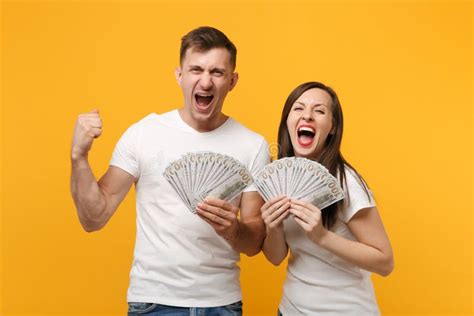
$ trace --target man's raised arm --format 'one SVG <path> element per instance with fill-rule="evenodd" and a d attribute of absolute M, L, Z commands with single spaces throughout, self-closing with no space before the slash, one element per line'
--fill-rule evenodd
<path fill-rule="evenodd" d="M 71 152 L 71 161 L 72 165 L 71 180 L 71 191 L 81 224 L 86 231 L 90 232 L 98 230 L 104 227 L 128 192 L 131 186 L 136 180 L 133 176 L 117 167 L 111 166 L 105 174 L 98 182 L 93 174 L 88 161 L 88 153 L 90 150 L 94 139 L 100 136 L 102 132 L 102 124 L 98 110 L 79 115 L 75 126 Z"/>

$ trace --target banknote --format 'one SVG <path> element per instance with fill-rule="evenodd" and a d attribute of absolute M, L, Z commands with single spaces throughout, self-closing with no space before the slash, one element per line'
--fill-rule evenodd
<path fill-rule="evenodd" d="M 263 199 L 267 201 L 279 195 L 285 195 L 290 198 L 306 201 L 311 203 L 320 209 L 323 209 L 343 199 L 344 197 L 344 192 L 340 185 L 338 180 L 322 165 L 315 161 L 304 158 L 294 157 L 286 157 L 272 162 L 264 167 L 254 178 L 254 182 Z"/>
<path fill-rule="evenodd" d="M 230 201 L 236 197 L 249 185 L 253 183 L 253 179 L 250 173 L 244 165 L 233 157 L 217 153 L 209 152 L 189 153 L 170 163 L 165 169 L 163 173 L 164 178 L 168 181 L 183 202 L 192 213 L 196 213 L 196 205 L 208 197 L 213 197 L 223 200 Z"/>

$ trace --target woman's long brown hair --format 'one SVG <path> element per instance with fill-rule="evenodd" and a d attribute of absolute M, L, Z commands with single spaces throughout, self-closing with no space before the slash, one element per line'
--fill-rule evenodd
<path fill-rule="evenodd" d="M 278 158 L 291 157 L 295 155 L 293 146 L 290 137 L 287 125 L 287 119 L 294 103 L 305 91 L 316 88 L 327 92 L 331 96 L 332 124 L 334 133 L 328 135 L 326 142 L 318 162 L 325 166 L 333 176 L 339 179 L 342 188 L 347 188 L 345 167 L 352 169 L 365 189 L 370 200 L 370 198 L 365 181 L 353 167 L 345 160 L 340 151 L 343 132 L 343 115 L 341 106 L 336 92 L 331 88 L 319 82 L 307 82 L 300 85 L 293 90 L 288 97 L 283 108 L 278 134 L 278 141 L 279 147 Z M 330 230 L 335 223 L 337 218 L 337 212 L 343 207 L 343 200 L 325 208 L 322 212 L 323 226 Z M 349 193 L 346 189 L 346 199 L 349 199 Z"/>

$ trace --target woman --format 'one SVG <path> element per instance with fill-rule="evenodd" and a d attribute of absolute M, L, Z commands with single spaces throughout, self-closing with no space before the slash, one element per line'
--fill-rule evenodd
<path fill-rule="evenodd" d="M 329 87 L 317 82 L 308 82 L 297 87 L 289 96 L 283 109 L 278 136 L 278 142 L 280 146 L 279 158 L 292 156 L 309 158 L 322 164 L 339 180 L 346 194 L 345 199 L 322 210 L 308 203 L 283 196 L 276 197 L 264 204 L 261 210 L 266 225 L 267 235 L 263 245 L 263 251 L 267 259 L 275 265 L 279 265 L 290 251 L 286 278 L 279 308 L 279 315 L 355 315 L 360 316 L 380 314 L 376 301 L 370 277 L 370 271 L 386 277 L 393 269 L 393 256 L 391 247 L 373 198 L 363 179 L 351 165 L 342 157 L 340 150 L 343 128 L 343 119 L 342 110 L 336 93 Z"/>

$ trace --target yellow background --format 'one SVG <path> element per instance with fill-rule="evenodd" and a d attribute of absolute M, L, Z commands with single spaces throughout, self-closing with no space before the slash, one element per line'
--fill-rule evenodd
<path fill-rule="evenodd" d="M 94 144 L 90 158 L 96 176 L 105 173 L 115 143 L 127 127 L 149 113 L 168 111 L 182 104 L 181 92 L 175 81 L 173 72 L 178 63 L 179 40 L 186 32 L 199 25 L 212 25 L 224 31 L 238 47 L 238 70 L 241 80 L 225 102 L 225 112 L 266 137 L 269 142 L 275 141 L 282 105 L 289 92 L 300 83 L 311 80 L 326 82 L 339 93 L 346 121 L 343 151 L 346 157 L 365 177 L 375 194 L 382 217 L 394 248 L 396 268 L 388 278 L 373 277 L 382 315 L 473 315 L 473 124 L 472 3 L 467 1 L 382 1 L 282 1 L 188 1 L 147 2 L 121 1 L 2 1 L 2 110 L 1 306 L 0 315 L 125 315 L 127 286 L 135 235 L 134 192 L 130 193 L 106 228 L 100 232 L 88 234 L 79 225 L 69 191 L 69 149 L 76 114 L 99 107 L 104 123 L 104 133 Z M 252 258 L 242 257 L 242 279 L 246 315 L 274 315 L 280 296 L 286 265 L 274 268 L 260 255 Z"/>

